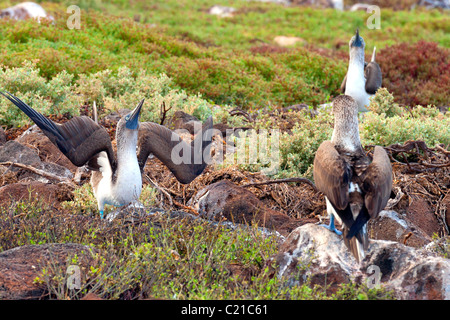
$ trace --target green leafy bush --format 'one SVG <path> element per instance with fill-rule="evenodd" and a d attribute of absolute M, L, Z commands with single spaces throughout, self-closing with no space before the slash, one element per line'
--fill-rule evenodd
<path fill-rule="evenodd" d="M 446 145 L 450 145 L 450 117 L 441 115 L 434 117 L 424 116 L 418 109 L 424 107 L 418 106 L 414 115 L 398 116 L 387 117 L 383 114 L 379 115 L 372 113 L 367 114 L 363 122 L 360 126 L 360 132 L 363 145 L 379 145 L 386 146 L 397 143 L 402 144 L 409 140 L 423 140 L 429 146 L 434 146 L 441 143 Z"/>
<path fill-rule="evenodd" d="M 394 98 L 392 94 L 385 88 L 380 88 L 376 93 L 371 99 L 370 104 L 368 107 L 369 110 L 379 115 L 384 114 L 389 117 L 396 115 L 401 115 L 404 110 L 398 104 L 394 102 Z"/>
<path fill-rule="evenodd" d="M 83 97 L 85 101 L 91 102 L 96 101 L 104 114 L 122 109 L 133 109 L 139 101 L 145 98 L 145 103 L 141 115 L 142 121 L 153 121 L 159 123 L 161 108 L 164 102 L 167 112 L 166 116 L 169 117 L 177 110 L 182 110 L 190 114 L 198 114 L 202 120 L 206 119 L 208 113 L 204 110 L 209 108 L 209 103 L 197 95 L 187 95 L 184 90 L 177 89 L 173 89 L 174 84 L 172 80 L 164 74 L 156 76 L 147 74 L 143 69 L 135 75 L 128 67 L 120 67 L 116 73 L 109 70 L 102 71 L 89 75 L 81 74 L 79 79 L 76 83 L 76 89 Z"/>
<path fill-rule="evenodd" d="M 302 48 L 282 53 L 273 53 L 269 55 L 253 54 L 244 49 L 222 50 L 215 47 L 198 46 L 195 42 L 169 35 L 164 29 L 146 24 L 139 24 L 129 19 L 117 19 L 95 11 L 82 12 L 83 21 L 81 30 L 69 30 L 66 25 L 66 17 L 57 17 L 55 24 L 47 23 L 38 24 L 34 21 L 20 21 L 0 20 L 0 51 L 0 64 L 10 67 L 17 67 L 25 60 L 35 61 L 40 75 L 50 80 L 61 72 L 65 71 L 73 76 L 73 81 L 85 81 L 84 77 L 109 70 L 114 73 L 123 67 L 127 67 L 135 78 L 143 69 L 148 74 L 165 74 L 173 80 L 173 87 L 181 88 L 191 95 L 199 94 L 217 104 L 234 104 L 246 109 L 259 108 L 269 105 L 285 105 L 302 102 L 317 104 L 321 103 L 330 95 L 337 92 L 340 80 L 344 76 L 345 68 L 343 63 L 326 58 Z M 98 96 L 102 94 L 96 84 L 92 84 L 91 94 Z M 126 83 L 122 83 L 119 90 L 126 91 Z"/>
<path fill-rule="evenodd" d="M 281 135 L 280 143 L 281 163 L 280 167 L 281 171 L 278 175 L 281 177 L 298 176 L 304 176 L 308 178 L 312 178 L 312 166 L 316 151 L 322 142 L 331 138 L 334 118 L 331 113 L 329 108 L 321 111 L 317 116 L 311 119 L 309 115 L 302 112 L 298 114 L 300 118 L 291 132 L 286 132 Z"/>
<path fill-rule="evenodd" d="M 410 108 L 400 108 L 397 104 L 393 102 L 394 98 L 386 89 L 382 88 L 375 95 L 369 107 L 372 112 L 366 113 L 363 120 L 360 124 L 360 130 L 361 140 L 363 145 L 379 145 L 386 146 L 397 143 L 401 144 L 409 140 L 423 140 L 428 146 L 434 146 L 441 143 L 446 145 L 450 145 L 450 113 L 443 114 L 437 109 L 432 106 L 425 107 L 418 105 L 408 110 Z"/>
<path fill-rule="evenodd" d="M 73 76 L 64 71 L 60 72 L 48 81 L 39 74 L 40 69 L 35 66 L 37 64 L 25 61 L 22 67 L 15 68 L 11 68 L 0 66 L 0 90 L 9 92 L 17 96 L 41 113 L 50 114 L 60 113 L 61 114 L 68 113 L 74 116 L 79 114 L 79 109 L 82 100 L 75 92 L 71 83 Z M 0 123 L 4 125 L 13 126 L 20 126 L 29 122 L 27 116 L 19 109 L 11 104 L 7 99 L 1 97 L 0 102 Z"/>
<path fill-rule="evenodd" d="M 340 290 L 332 295 L 328 295 L 325 287 L 313 286 L 309 278 L 298 279 L 302 285 L 287 286 L 285 279 L 274 276 L 272 266 L 268 267 L 265 262 L 278 252 L 279 239 L 263 232 L 255 226 L 231 229 L 224 225 L 214 225 L 204 220 L 178 216 L 169 212 L 165 214 L 141 217 L 137 223 L 125 224 L 119 218 L 107 224 L 89 216 L 89 200 L 69 212 L 61 212 L 48 205 L 35 202 L 23 202 L 12 204 L 6 208 L 0 208 L 0 251 L 31 244 L 68 243 L 79 243 L 87 246 L 85 256 L 69 255 L 65 261 L 55 261 L 51 259 L 38 265 L 34 283 L 41 285 L 46 291 L 45 299 L 80 299 L 88 293 L 93 293 L 104 299 L 144 299 L 149 298 L 172 299 L 328 299 L 382 299 L 390 298 L 383 289 L 376 291 L 357 286 L 339 285 Z M 76 290 L 68 288 L 68 265 L 80 265 L 80 288 Z M 79 195 L 75 201 L 82 201 L 91 195 Z M 304 269 L 308 268 L 309 263 L 305 261 Z M 84 257 L 91 257 L 88 263 Z"/>
<path fill-rule="evenodd" d="M 15 95 L 35 109 L 45 115 L 54 114 L 67 114 L 75 116 L 80 114 L 80 108 L 84 102 L 92 105 L 95 100 L 99 110 L 99 118 L 110 112 L 126 108 L 133 109 L 141 99 L 146 98 L 141 117 L 142 121 L 160 121 L 160 110 L 163 103 L 167 106 L 167 118 L 177 110 L 182 110 L 190 114 L 197 114 L 203 121 L 212 113 L 210 104 L 198 95 L 187 95 L 184 90 L 174 89 L 174 82 L 163 73 L 158 76 L 150 75 L 143 70 L 134 75 L 128 67 L 120 67 L 116 73 L 110 70 L 104 70 L 90 75 L 80 74 L 78 80 L 72 85 L 73 75 L 63 71 L 48 80 L 38 74 L 40 70 L 35 63 L 25 62 L 21 68 L 12 68 L 4 67 L 0 68 L 0 90 L 7 91 Z M 31 122 L 29 118 L 19 109 L 11 104 L 7 99 L 0 97 L 0 123 L 7 126 L 20 126 Z"/>
<path fill-rule="evenodd" d="M 122 67 L 128 67 L 135 77 L 144 67 L 148 74 L 158 75 L 164 73 L 173 80 L 173 87 L 185 90 L 188 95 L 200 95 L 213 103 L 235 105 L 247 110 L 301 103 L 316 105 L 326 101 L 327 97 L 336 95 L 349 61 L 341 61 L 335 51 L 347 52 L 348 39 L 354 32 L 355 26 L 361 25 L 367 16 L 366 12 L 342 12 L 338 14 L 333 10 L 317 10 L 301 7 L 285 7 L 270 3 L 229 1 L 229 5 L 236 7 L 238 12 L 229 20 L 206 14 L 207 9 L 215 2 L 194 0 L 187 6 L 176 0 L 158 1 L 151 4 L 141 0 L 133 2 L 133 6 L 126 6 L 120 1 L 105 2 L 91 1 L 80 1 L 81 13 L 82 21 L 80 30 L 69 30 L 66 24 L 68 16 L 65 11 L 70 1 L 62 0 L 44 4 L 56 18 L 54 23 L 23 21 L 0 20 L 0 64 L 10 67 L 20 67 L 25 60 L 35 61 L 40 75 L 49 80 L 64 71 L 73 76 L 73 81 L 78 80 L 81 74 L 88 75 L 108 70 L 116 72 Z M 424 37 L 445 47 L 449 47 L 449 20 L 445 14 L 437 11 L 416 10 L 414 14 L 383 9 L 383 30 L 366 30 L 364 36 L 367 42 L 382 50 L 387 45 L 400 42 L 413 43 Z M 275 47 L 273 39 L 278 35 L 300 36 L 304 41 L 289 49 L 277 47 L 279 50 L 257 50 L 258 44 Z M 149 23 L 138 23 L 132 20 L 136 15 Z M 416 101 L 423 105 L 438 103 L 434 101 Z M 331 49 L 330 54 L 323 54 L 323 48 Z M 385 71 L 391 68 L 387 61 Z"/>

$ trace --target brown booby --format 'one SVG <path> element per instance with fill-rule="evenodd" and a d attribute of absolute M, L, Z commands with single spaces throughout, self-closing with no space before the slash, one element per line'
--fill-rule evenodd
<path fill-rule="evenodd" d="M 165 164 L 180 182 L 185 184 L 190 182 L 202 173 L 209 159 L 209 153 L 212 136 L 211 130 L 213 125 L 211 116 L 203 126 L 203 130 L 198 133 L 192 144 L 187 144 L 174 132 L 158 124 L 149 122 L 139 123 L 139 118 L 144 99 L 139 103 L 135 109 L 119 120 L 116 129 L 117 154 L 114 153 L 108 132 L 104 128 L 88 117 L 84 116 L 75 117 L 63 124 L 57 124 L 33 109 L 18 98 L 9 93 L 6 94 L 0 91 L 0 93 L 18 107 L 28 116 L 74 165 L 80 167 L 86 164 L 93 171 L 91 177 L 91 184 L 98 203 L 98 207 L 102 219 L 105 204 L 120 206 L 126 205 L 139 198 L 142 188 L 142 172 L 149 154 L 152 153 Z M 172 159 L 174 146 L 191 155 L 185 162 L 175 164 Z M 137 156 L 136 145 L 139 150 Z"/>
<path fill-rule="evenodd" d="M 330 224 L 326 227 L 335 232 L 341 234 L 334 226 L 334 218 L 338 219 L 343 225 L 343 235 L 345 244 L 359 262 L 364 258 L 364 252 L 368 247 L 368 237 L 366 227 L 367 220 L 377 217 L 380 211 L 384 209 L 391 194 L 392 182 L 392 169 L 389 157 L 384 149 L 379 146 L 375 146 L 372 159 L 365 153 L 361 145 L 358 124 L 358 106 L 356 101 L 348 95 L 341 95 L 333 100 L 334 128 L 331 141 L 324 141 L 318 149 L 315 156 L 313 173 L 316 186 L 325 196 L 327 207 L 327 211 L 330 215 Z"/>
<path fill-rule="evenodd" d="M 382 86 L 382 76 L 381 69 L 376 61 L 376 46 L 374 48 L 371 60 L 369 63 L 365 62 L 365 53 L 364 55 L 365 44 L 363 39 L 359 34 L 359 30 L 357 30 L 355 36 L 353 36 L 349 43 L 349 64 L 347 73 L 341 85 L 341 92 L 352 97 L 357 102 L 359 111 L 364 112 L 368 111 L 367 107 L 370 103 L 369 99 Z"/>

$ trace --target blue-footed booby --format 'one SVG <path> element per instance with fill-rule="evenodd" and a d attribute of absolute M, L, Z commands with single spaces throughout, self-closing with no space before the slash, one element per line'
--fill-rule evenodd
<path fill-rule="evenodd" d="M 379 146 L 375 146 L 372 159 L 365 153 L 361 145 L 358 126 L 358 106 L 356 101 L 348 95 L 340 95 L 333 100 L 334 130 L 330 141 L 324 141 L 318 149 L 315 156 L 313 173 L 316 186 L 325 196 L 327 208 L 330 218 L 330 224 L 326 227 L 339 234 L 334 225 L 334 218 L 338 219 L 343 226 L 343 235 L 345 244 L 359 263 L 364 257 L 364 252 L 368 247 L 368 237 L 366 225 L 369 219 L 377 217 L 380 211 L 384 209 L 390 197 L 392 186 L 392 169 L 389 157 L 384 149 Z"/>
<path fill-rule="evenodd" d="M 108 204 L 116 206 L 122 206 L 138 200 L 142 189 L 142 174 L 148 155 L 152 153 L 167 166 L 179 181 L 185 184 L 190 182 L 202 173 L 207 164 L 210 146 L 212 139 L 211 129 L 213 125 L 212 116 L 205 122 L 202 129 L 191 144 L 187 144 L 174 132 L 158 124 L 149 122 L 139 123 L 139 118 L 144 99 L 137 105 L 135 109 L 119 120 L 116 129 L 117 155 L 113 151 L 111 140 L 108 133 L 104 128 L 88 117 L 84 116 L 75 117 L 63 124 L 57 124 L 33 109 L 21 100 L 9 93 L 6 94 L 0 91 L 0 93 L 18 107 L 28 116 L 74 165 L 80 167 L 86 164 L 88 168 L 92 170 L 91 183 L 98 205 L 101 218 L 103 218 L 104 206 Z M 198 161 L 198 153 L 201 153 L 200 161 L 187 162 L 176 164 L 171 160 L 172 148 L 181 146 L 183 151 L 187 150 Z M 139 150 L 137 156 L 136 151 L 137 145 Z"/>
<path fill-rule="evenodd" d="M 374 48 L 371 60 L 369 63 L 365 62 L 365 56 L 364 51 L 365 47 L 365 43 L 363 39 L 359 34 L 359 30 L 357 30 L 355 36 L 353 36 L 349 43 L 349 64 L 347 73 L 341 85 L 341 92 L 352 97 L 357 102 L 359 111 L 364 112 L 368 111 L 367 107 L 370 103 L 369 99 L 382 86 L 382 75 L 381 70 L 376 61 L 376 46 Z"/>

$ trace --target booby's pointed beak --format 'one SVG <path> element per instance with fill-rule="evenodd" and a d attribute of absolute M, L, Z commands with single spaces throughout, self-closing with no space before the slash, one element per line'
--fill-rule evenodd
<path fill-rule="evenodd" d="M 138 129 L 138 122 L 140 114 L 141 109 L 145 99 L 142 99 L 141 101 L 131 113 L 127 115 L 125 119 L 126 121 L 126 128 L 131 130 L 135 130 Z"/>
<path fill-rule="evenodd" d="M 352 47 L 362 47 L 362 39 L 359 34 L 359 27 L 356 31 L 355 38 L 354 36 L 354 41 L 352 43 Z"/>

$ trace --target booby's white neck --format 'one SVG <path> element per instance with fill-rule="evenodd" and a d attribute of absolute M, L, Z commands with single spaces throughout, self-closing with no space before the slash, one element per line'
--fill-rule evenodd
<path fill-rule="evenodd" d="M 117 155 L 118 165 L 123 162 L 127 163 L 135 159 L 137 164 L 136 148 L 138 135 L 137 132 L 127 131 L 123 131 L 121 136 L 117 135 L 116 139 L 117 143 Z"/>
<path fill-rule="evenodd" d="M 365 88 L 364 65 L 364 48 L 352 48 L 350 51 L 349 68 L 348 66 L 347 81 L 346 88 Z"/>
<path fill-rule="evenodd" d="M 365 88 L 366 81 L 364 71 L 364 47 L 360 48 L 351 48 L 350 53 L 349 67 L 348 68 L 345 94 L 350 96 L 354 98 L 358 105 L 358 111 L 367 111 L 366 105 L 367 107 L 369 104 L 369 96 Z"/>
<path fill-rule="evenodd" d="M 118 205 L 123 205 L 129 203 L 129 202 L 138 200 L 142 189 L 142 178 L 140 169 L 137 158 L 136 151 L 137 139 L 138 135 L 137 130 L 133 131 L 129 130 L 122 130 L 116 135 L 117 147 L 117 168 L 111 184 L 111 195 L 115 204 Z"/>
<path fill-rule="evenodd" d="M 331 142 L 336 146 L 340 146 L 342 148 L 347 151 L 352 152 L 358 151 L 361 147 L 357 114 L 346 118 L 335 118 L 335 123 L 333 133 L 331 138 Z"/>
<path fill-rule="evenodd" d="M 131 176 L 124 180 L 136 179 L 136 181 L 141 180 L 140 170 L 137 158 L 136 152 L 136 148 L 138 136 L 138 131 L 126 130 L 121 131 L 116 135 L 117 147 L 117 181 L 121 178 L 126 175 Z"/>

